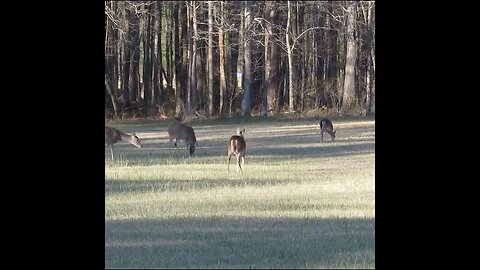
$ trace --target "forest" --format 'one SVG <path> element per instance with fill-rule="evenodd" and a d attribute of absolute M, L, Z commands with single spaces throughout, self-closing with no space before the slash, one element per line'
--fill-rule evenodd
<path fill-rule="evenodd" d="M 109 119 L 123 119 L 133 117 L 194 117 L 271 116 L 282 114 L 304 115 L 309 113 L 375 115 L 375 1 L 105 1 L 105 117 Z"/>

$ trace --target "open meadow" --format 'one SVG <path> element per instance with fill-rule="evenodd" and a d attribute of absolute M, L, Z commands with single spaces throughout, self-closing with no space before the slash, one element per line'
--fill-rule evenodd
<path fill-rule="evenodd" d="M 143 145 L 140 149 L 122 142 L 115 144 L 115 162 L 111 161 L 110 150 L 105 146 L 105 268 L 375 268 L 375 118 L 332 118 L 337 138 L 332 143 L 328 134 L 324 135 L 325 142 L 320 140 L 319 121 L 313 118 L 293 119 L 208 120 L 186 123 L 195 129 L 198 146 L 192 158 L 184 158 L 184 142 L 178 142 L 179 149 L 175 149 L 168 139 L 167 126 L 171 121 L 145 122 L 105 122 L 109 126 L 115 127 L 126 133 L 136 133 Z M 227 143 L 230 136 L 235 134 L 236 128 L 244 128 L 247 147 L 244 172 L 236 172 L 234 156 L 227 172 Z"/>

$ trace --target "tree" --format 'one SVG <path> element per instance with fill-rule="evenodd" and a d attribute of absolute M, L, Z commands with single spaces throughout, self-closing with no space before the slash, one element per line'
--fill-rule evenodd
<path fill-rule="evenodd" d="M 251 93 L 252 79 L 252 73 L 251 50 L 251 35 L 250 30 L 252 18 L 251 15 L 251 8 L 252 2 L 248 1 L 245 1 L 245 6 L 244 19 L 245 23 L 244 30 L 244 62 L 245 66 L 244 87 L 244 93 L 242 101 L 241 110 L 241 116 L 250 116 Z"/>
<path fill-rule="evenodd" d="M 279 76 L 278 72 L 280 59 L 279 49 L 276 41 L 274 39 L 267 44 L 267 41 L 264 46 L 270 46 L 269 54 L 269 62 L 266 68 L 268 70 L 267 77 L 266 95 L 267 107 L 267 116 L 273 116 L 277 109 L 277 107 L 275 102 L 276 98 L 276 90 L 279 85 Z M 275 25 L 276 25 L 277 13 L 275 6 L 272 1 L 268 1 L 266 9 L 266 17 L 268 18 L 267 25 L 267 32 L 269 37 L 275 37 L 277 33 Z"/>
<path fill-rule="evenodd" d="M 357 50 L 355 37 L 356 19 L 356 10 L 357 2 L 353 1 L 348 2 L 347 17 L 347 48 L 345 70 L 344 88 L 342 106 L 342 111 L 346 112 L 350 110 L 354 104 L 356 99 L 355 94 L 355 71 L 357 55 Z"/>
<path fill-rule="evenodd" d="M 162 30 L 162 2 L 155 2 L 154 9 L 155 14 L 154 33 L 154 53 L 153 60 L 155 64 L 153 66 L 153 91 L 154 95 L 152 98 L 152 103 L 156 101 L 160 102 L 161 94 L 163 91 L 163 87 L 162 64 L 162 40 L 161 36 Z"/>
<path fill-rule="evenodd" d="M 151 48 L 152 46 L 152 23 L 153 21 L 152 16 L 154 11 L 153 9 L 153 5 L 149 4 L 147 8 L 148 12 L 146 15 L 145 29 L 143 45 L 144 45 L 144 60 L 143 71 L 144 99 L 143 106 L 144 114 L 149 113 L 150 105 L 153 104 L 152 98 L 154 98 L 154 94 L 152 92 L 153 87 L 152 86 L 152 72 L 153 60 L 152 62 L 153 53 Z"/>
<path fill-rule="evenodd" d="M 367 41 L 366 39 L 367 47 L 366 51 L 367 55 L 367 63 L 366 86 L 367 91 L 366 96 L 366 115 L 370 115 L 372 106 L 372 99 L 371 97 L 373 82 L 372 61 L 372 56 L 373 28 L 372 30 L 373 22 L 373 14 L 372 9 L 373 11 L 374 2 L 368 2 L 367 25 Z"/>
<path fill-rule="evenodd" d="M 271 24 L 269 21 L 269 17 L 272 10 L 272 3 L 270 0 L 265 2 L 264 18 L 266 25 L 264 28 L 264 66 L 265 68 L 263 82 L 263 90 L 262 111 L 262 115 L 267 115 L 268 108 L 267 97 L 267 93 L 269 78 L 270 71 L 271 67 L 270 62 L 271 62 L 270 47 L 269 42 L 270 44 L 271 28 L 272 30 Z"/>
<path fill-rule="evenodd" d="M 316 29 L 320 27 L 311 27 L 306 29 L 299 33 L 299 25 L 303 26 L 303 15 L 298 19 L 294 19 L 301 24 L 293 23 L 291 22 L 293 21 L 292 17 L 296 17 L 299 13 L 303 14 L 304 7 L 302 7 L 299 12 L 295 12 L 294 16 L 292 13 L 291 1 L 287 1 L 287 24 L 285 30 L 286 49 L 288 62 L 288 79 L 289 109 L 289 113 L 295 112 L 296 98 L 296 91 L 294 90 L 294 86 L 298 86 L 302 87 L 301 84 L 295 84 L 296 77 L 296 70 L 294 67 L 294 54 L 295 48 L 299 41 L 304 35 L 310 31 L 311 31 Z M 304 93 L 302 89 L 301 94 L 303 99 Z M 307 68 L 300 64 L 300 67 Z M 302 58 L 299 59 L 302 61 Z M 298 2 L 297 5 L 298 8 Z"/>
<path fill-rule="evenodd" d="M 137 9 L 135 5 L 132 5 L 128 10 L 130 27 L 129 31 L 131 43 L 130 44 L 130 68 L 129 66 L 131 79 L 129 82 L 130 97 L 130 101 L 139 101 L 140 83 L 139 77 L 140 53 L 140 20 L 136 11 Z"/>
<path fill-rule="evenodd" d="M 224 31 L 223 32 L 224 27 L 225 16 L 224 9 L 224 2 L 220 0 L 220 11 L 219 9 L 220 23 L 218 29 L 218 36 L 219 58 L 219 70 L 220 78 L 219 101 L 219 116 L 221 116 L 223 111 L 224 96 L 226 91 L 226 85 L 225 62 L 225 54 Z"/>
<path fill-rule="evenodd" d="M 182 6 L 181 7 L 179 3 L 175 3 L 173 15 L 175 28 L 174 32 L 175 32 L 174 42 L 175 46 L 175 76 L 176 80 L 175 97 L 175 116 L 179 117 L 181 115 L 183 106 L 182 96 L 184 97 L 183 93 L 187 91 L 186 81 L 187 79 L 186 72 L 187 54 L 187 50 L 183 47 L 187 44 L 186 40 L 187 32 L 186 30 L 187 26 L 187 6 Z M 179 18 L 181 18 L 181 22 L 179 22 Z"/>
<path fill-rule="evenodd" d="M 193 56 L 192 54 L 193 61 L 191 97 L 192 97 L 191 108 L 190 107 L 192 113 L 197 111 L 201 102 L 201 93 L 203 93 L 204 70 L 202 67 L 201 54 L 201 49 L 199 45 L 200 40 L 200 36 L 198 31 L 197 12 L 197 8 L 196 1 L 192 1 L 192 15 L 193 37 Z"/>
<path fill-rule="evenodd" d="M 208 97 L 209 95 L 208 102 L 209 107 L 208 111 L 211 117 L 212 115 L 213 117 L 213 13 L 212 8 L 213 10 L 213 5 L 212 1 L 208 1 L 208 54 L 207 58 L 208 74 Z"/>
<path fill-rule="evenodd" d="M 187 103 L 186 101 L 187 106 L 185 112 L 188 116 L 191 112 L 192 104 L 191 98 L 195 82 L 195 64 L 194 60 L 195 58 L 193 55 L 195 51 L 193 47 L 194 44 L 193 39 L 193 1 L 189 1 L 187 7 L 188 28 L 187 32 L 188 48 L 188 68 L 187 93 Z"/>
<path fill-rule="evenodd" d="M 161 114 L 180 117 L 184 113 L 190 114 L 198 112 L 209 116 L 229 114 L 253 115 L 259 107 L 262 115 L 273 115 L 281 108 L 302 113 L 319 108 L 335 108 L 344 112 L 360 109 L 367 114 L 375 110 L 375 30 L 374 1 L 301 1 L 297 2 L 255 1 L 180 1 L 172 2 L 150 1 L 105 1 L 105 113 L 126 117 L 125 111 L 134 110 L 137 115 L 152 114 L 151 107 L 159 106 Z"/>
<path fill-rule="evenodd" d="M 285 39 L 286 37 L 286 45 L 288 61 L 288 78 L 289 100 L 289 112 L 292 113 L 294 112 L 294 95 L 293 82 L 294 78 L 293 59 L 293 50 L 294 44 L 291 45 L 290 41 L 291 35 L 290 31 L 291 19 L 291 1 L 287 1 L 288 7 L 288 14 L 286 30 Z"/>

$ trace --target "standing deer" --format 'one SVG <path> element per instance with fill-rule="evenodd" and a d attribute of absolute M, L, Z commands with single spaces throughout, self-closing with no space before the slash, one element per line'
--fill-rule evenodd
<path fill-rule="evenodd" d="M 234 135 L 230 137 L 228 144 L 227 154 L 228 158 L 228 172 L 229 170 L 230 161 L 233 154 L 234 155 L 235 155 L 237 159 L 237 172 L 240 170 L 244 171 L 243 170 L 242 166 L 240 164 L 240 159 L 242 159 L 242 164 L 243 166 L 245 162 L 246 144 L 246 143 L 244 139 L 245 128 L 241 130 L 237 127 L 237 135 Z"/>
<path fill-rule="evenodd" d="M 333 129 L 333 125 L 331 121 L 325 118 L 320 121 L 321 137 L 322 142 L 323 140 L 323 133 L 327 132 L 330 136 L 332 140 L 332 142 L 334 141 L 336 134 L 336 130 Z"/>
<path fill-rule="evenodd" d="M 171 143 L 172 141 L 177 149 L 177 141 L 184 141 L 186 144 L 186 151 L 189 151 L 189 155 L 191 156 L 195 153 L 196 146 L 198 146 L 195 134 L 193 128 L 182 123 L 176 120 L 168 125 L 168 129 L 169 139 Z"/>
<path fill-rule="evenodd" d="M 125 141 L 123 142 L 129 143 L 139 148 L 141 148 L 141 144 L 139 139 L 134 133 L 133 135 L 124 133 L 119 130 L 115 128 L 105 126 L 105 144 L 109 146 L 111 151 L 112 159 L 114 162 L 113 145 L 119 141 Z"/>

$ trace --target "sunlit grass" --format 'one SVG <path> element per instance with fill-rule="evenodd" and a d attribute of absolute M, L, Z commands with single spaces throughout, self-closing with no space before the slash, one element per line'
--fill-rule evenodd
<path fill-rule="evenodd" d="M 375 138 L 374 121 L 355 121 L 341 122 L 337 125 L 337 137 L 334 143 L 320 141 L 318 123 L 311 121 L 281 121 L 237 124 L 224 122 L 217 128 L 211 124 L 194 126 L 200 146 L 192 158 L 183 158 L 183 150 L 172 149 L 164 127 L 139 128 L 137 134 L 143 142 L 144 148 L 138 149 L 124 145 L 118 145 L 118 160 L 111 162 L 106 148 L 105 181 L 106 267 L 205 268 L 275 268 L 282 267 L 305 268 L 373 268 L 375 264 L 374 224 L 375 214 Z M 247 155 L 244 171 L 237 173 L 233 158 L 228 173 L 226 162 L 226 142 L 238 126 L 246 127 Z M 128 126 L 133 132 L 136 127 Z"/>

